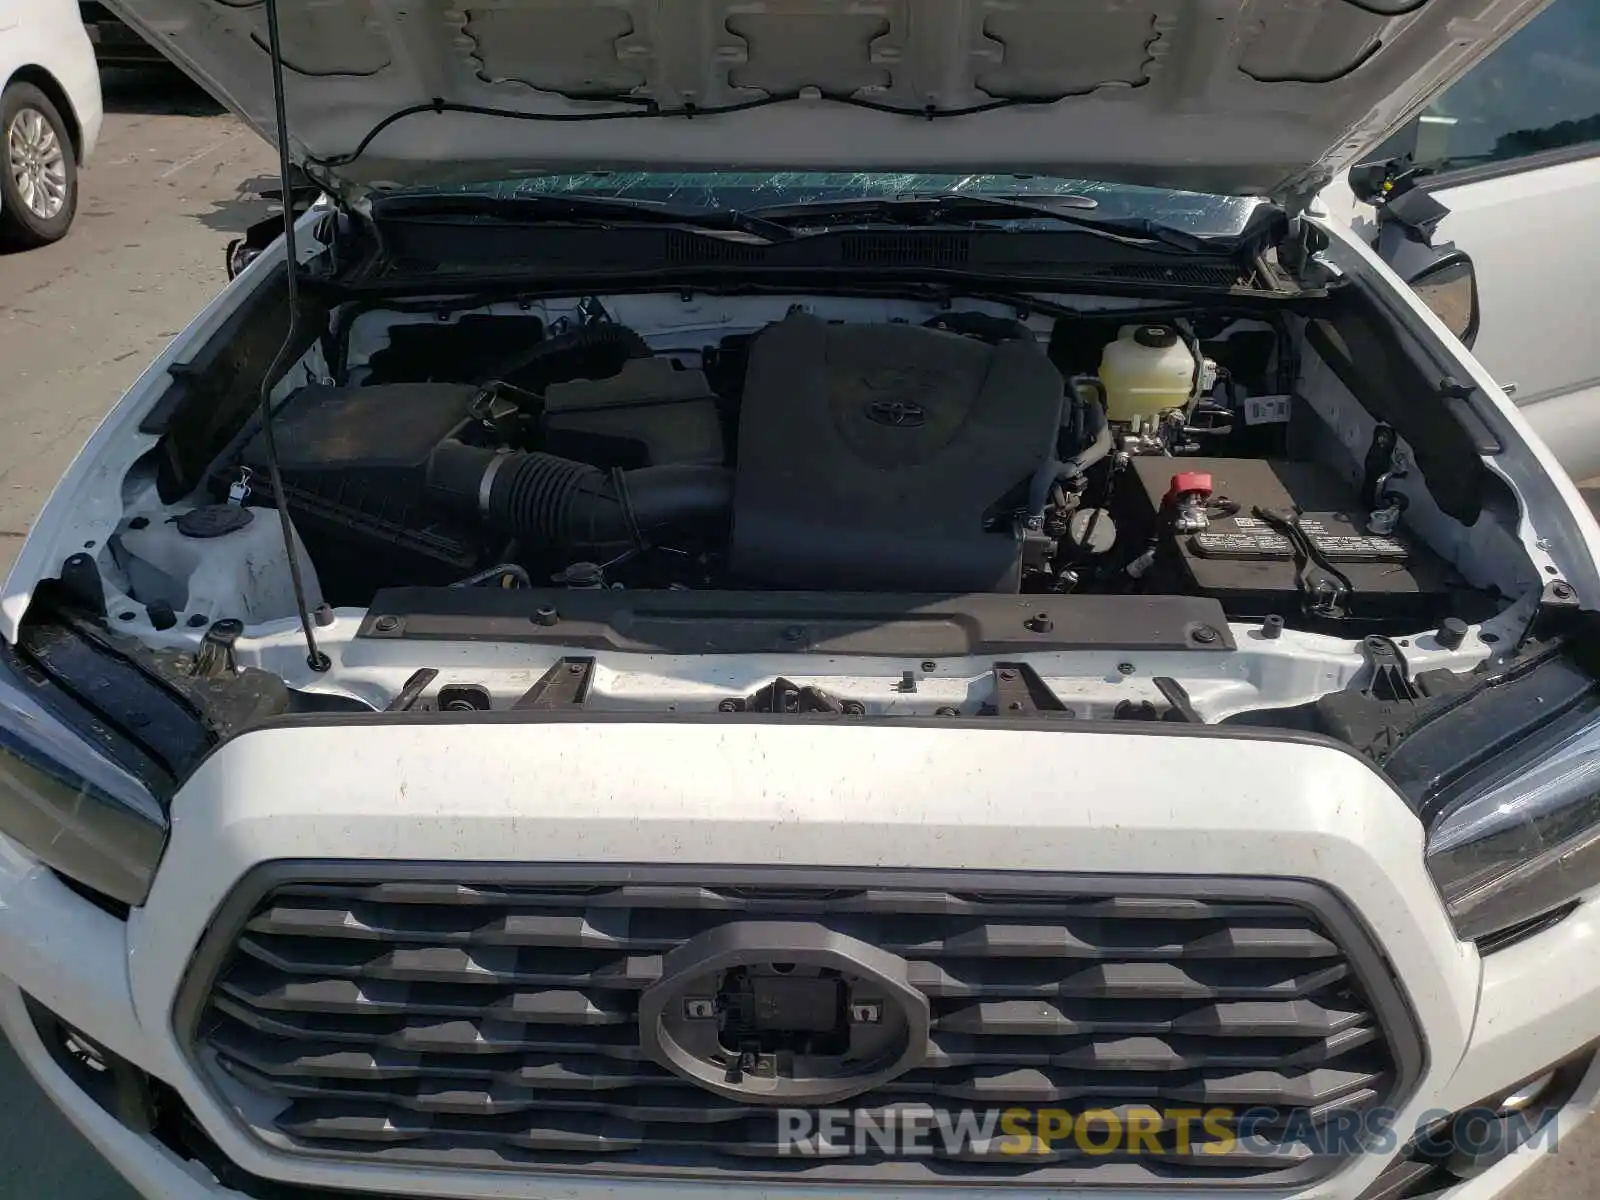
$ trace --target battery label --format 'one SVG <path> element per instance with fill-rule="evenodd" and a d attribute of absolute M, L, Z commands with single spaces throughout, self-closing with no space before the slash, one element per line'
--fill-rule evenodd
<path fill-rule="evenodd" d="M 1189 543 L 1197 555 L 1207 558 L 1227 559 L 1288 560 L 1294 557 L 1293 545 L 1288 538 L 1273 532 L 1227 532 L 1213 531 L 1194 535 Z"/>
<path fill-rule="evenodd" d="M 1312 536 L 1311 540 L 1318 551 L 1331 560 L 1343 560 L 1370 562 L 1403 562 L 1410 557 L 1408 550 L 1394 539 L 1367 535 L 1346 536 L 1322 534 Z"/>
<path fill-rule="evenodd" d="M 1213 559 L 1242 560 L 1289 560 L 1295 557 L 1294 546 L 1288 537 L 1273 530 L 1258 518 L 1239 517 L 1217 522 L 1208 531 L 1194 535 L 1190 540 L 1190 548 L 1197 556 Z M 1336 521 L 1330 530 L 1327 520 L 1303 516 L 1298 523 L 1317 552 L 1331 562 L 1381 563 L 1406 561 L 1411 557 L 1408 548 L 1396 538 L 1359 533 L 1346 521 Z"/>
<path fill-rule="evenodd" d="M 1301 517 L 1300 524 L 1317 550 L 1331 560 L 1374 562 L 1392 561 L 1403 562 L 1410 557 L 1408 549 L 1395 538 L 1354 532 L 1348 523 L 1340 522 L 1340 528 L 1329 529 L 1324 521 L 1311 517 Z"/>

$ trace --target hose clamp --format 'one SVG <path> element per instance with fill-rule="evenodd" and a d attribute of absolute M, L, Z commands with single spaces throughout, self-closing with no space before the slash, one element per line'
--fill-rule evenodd
<path fill-rule="evenodd" d="M 489 515 L 494 482 L 498 473 L 510 455 L 510 451 L 501 451 L 491 459 L 480 481 L 478 491 L 478 505 L 481 513 Z"/>

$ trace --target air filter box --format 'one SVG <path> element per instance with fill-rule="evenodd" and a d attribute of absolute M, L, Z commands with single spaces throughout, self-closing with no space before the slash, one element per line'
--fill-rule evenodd
<path fill-rule="evenodd" d="M 333 603 L 364 602 L 376 587 L 444 585 L 472 572 L 490 551 L 485 534 L 474 523 L 441 516 L 425 504 L 427 461 L 435 447 L 468 424 L 468 410 L 480 388 L 448 383 L 407 383 L 362 387 L 308 386 L 291 395 L 274 416 L 274 429 L 287 503 Z M 270 497 L 265 438 L 258 434 L 243 450 L 240 461 L 256 473 L 251 485 L 256 497 Z"/>

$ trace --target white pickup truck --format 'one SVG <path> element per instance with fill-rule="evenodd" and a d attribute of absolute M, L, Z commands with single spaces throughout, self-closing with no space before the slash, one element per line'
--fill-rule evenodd
<path fill-rule="evenodd" d="M 1493 1200 L 1595 1109 L 1600 1075 L 1600 530 L 1558 460 L 1467 342 L 1499 337 L 1501 280 L 1477 280 L 1467 183 L 1442 229 L 1398 170 L 1377 182 L 1376 246 L 1319 200 L 1327 185 L 1531 24 L 1540 0 L 115 0 L 111 6 L 266 137 L 328 198 L 267 246 L 146 370 L 58 484 L 0 593 L 0 1027 L 53 1102 L 151 1200 L 708 1200 L 1048 1200 L 1067 1195 L 1137 1200 Z M 1546 294 L 1527 320 L 1581 332 L 1587 313 Z M 1531 247 L 1583 242 L 1582 226 L 1522 224 Z M 1503 379 L 1533 393 L 1574 383 L 1567 374 Z"/>

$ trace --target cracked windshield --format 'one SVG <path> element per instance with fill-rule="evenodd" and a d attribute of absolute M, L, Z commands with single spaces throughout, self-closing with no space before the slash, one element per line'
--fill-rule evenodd
<path fill-rule="evenodd" d="M 434 194 L 486 195 L 506 199 L 532 195 L 578 195 L 628 200 L 683 211 L 741 211 L 779 205 L 937 195 L 1001 196 L 1042 201 L 1073 200 L 1071 208 L 1107 219 L 1144 219 L 1202 237 L 1237 235 L 1260 200 L 1250 197 L 1237 197 L 1056 177 L 1005 175 L 815 172 L 746 173 L 740 172 L 591 172 L 481 182 L 427 190 Z"/>

